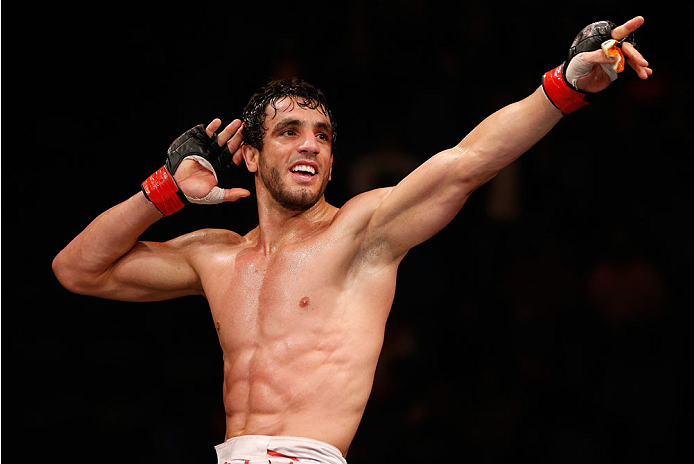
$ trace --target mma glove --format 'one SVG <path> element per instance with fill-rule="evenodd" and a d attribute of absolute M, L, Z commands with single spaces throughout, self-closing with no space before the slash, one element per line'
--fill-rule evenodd
<path fill-rule="evenodd" d="M 563 114 L 568 114 L 588 104 L 591 94 L 580 90 L 576 85 L 577 80 L 591 72 L 594 64 L 582 61 L 581 57 L 582 53 L 601 49 L 601 44 L 606 41 L 612 39 L 611 32 L 616 26 L 615 22 L 607 21 L 598 21 L 587 26 L 578 33 L 570 47 L 567 60 L 556 68 L 542 75 L 542 87 L 546 96 Z M 609 64 L 600 64 L 612 81 L 617 80 L 617 73 Z M 616 45 L 621 48 L 622 41 L 628 41 L 634 46 L 633 33 Z"/>
<path fill-rule="evenodd" d="M 217 141 L 217 134 L 208 137 L 204 125 L 199 125 L 190 129 L 176 139 L 168 148 L 166 161 L 164 165 L 142 183 L 142 190 L 147 198 L 163 215 L 168 216 L 182 209 L 188 203 L 204 204 L 217 204 L 222 202 L 224 197 L 224 187 L 231 187 L 231 171 L 234 166 L 233 157 L 226 145 L 220 147 Z M 217 184 L 205 197 L 199 198 L 188 196 L 180 188 L 174 177 L 177 169 L 184 159 L 191 159 L 197 162 L 214 174 Z"/>

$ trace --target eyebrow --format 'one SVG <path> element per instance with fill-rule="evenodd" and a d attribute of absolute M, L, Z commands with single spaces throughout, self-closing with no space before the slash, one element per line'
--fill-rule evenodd
<path fill-rule="evenodd" d="M 315 124 L 315 127 L 320 128 L 330 133 L 331 136 L 333 132 L 332 124 L 331 126 L 330 124 L 324 122 L 320 122 Z"/>
<path fill-rule="evenodd" d="M 277 123 L 272 132 L 274 134 L 281 132 L 288 127 L 295 126 L 304 127 L 304 122 L 300 120 L 296 119 L 287 119 Z M 321 121 L 314 124 L 314 128 L 318 128 L 323 130 L 327 132 L 332 136 L 333 130 L 331 125 L 325 122 Z"/>

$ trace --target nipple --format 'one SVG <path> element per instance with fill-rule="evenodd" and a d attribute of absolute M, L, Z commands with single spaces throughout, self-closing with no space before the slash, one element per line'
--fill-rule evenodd
<path fill-rule="evenodd" d="M 305 309 L 306 308 L 309 306 L 310 302 L 310 298 L 306 296 L 302 298 L 299 303 L 300 307 Z"/>
<path fill-rule="evenodd" d="M 221 329 L 221 325 L 219 321 L 216 321 L 215 326 L 217 331 L 219 332 Z"/>

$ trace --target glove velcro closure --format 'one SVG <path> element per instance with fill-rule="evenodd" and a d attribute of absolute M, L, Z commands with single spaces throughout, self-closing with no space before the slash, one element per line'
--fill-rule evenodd
<path fill-rule="evenodd" d="M 165 166 L 162 167 L 146 179 L 142 184 L 142 190 L 146 197 L 163 215 L 168 216 L 182 209 L 185 205 L 189 203 L 185 196 L 178 186 L 174 178 Z"/>
<path fill-rule="evenodd" d="M 585 100 L 586 94 L 582 92 L 575 90 L 569 86 L 564 77 L 563 72 L 564 63 L 542 75 L 542 87 L 547 98 L 564 114 L 568 114 L 573 112 L 580 108 L 589 104 L 589 102 Z"/>

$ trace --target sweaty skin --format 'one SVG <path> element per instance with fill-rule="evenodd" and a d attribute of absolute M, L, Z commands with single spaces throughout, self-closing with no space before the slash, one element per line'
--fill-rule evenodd
<path fill-rule="evenodd" d="M 278 115 L 268 113 L 268 126 L 263 156 L 250 147 L 244 153 L 247 166 L 256 173 L 260 226 L 243 237 L 224 231 L 206 231 L 219 245 L 207 248 L 210 252 L 194 254 L 193 266 L 197 269 L 215 321 L 220 324 L 219 337 L 224 354 L 224 402 L 227 419 L 226 438 L 247 434 L 299 436 L 321 440 L 333 444 L 345 455 L 358 426 L 369 396 L 395 289 L 397 267 L 405 253 L 395 256 L 375 240 L 364 241 L 370 218 L 389 189 L 377 190 L 355 198 L 339 209 L 327 204 L 323 194 L 331 173 L 332 159 L 328 118 L 320 111 L 303 108 L 286 99 L 278 102 Z M 306 210 L 287 210 L 288 197 L 300 202 L 316 203 Z M 310 166 L 315 173 L 311 175 L 296 166 Z"/>
<path fill-rule="evenodd" d="M 207 298 L 224 356 L 223 400 L 226 412 L 226 438 L 248 434 L 297 436 L 321 440 L 338 447 L 345 457 L 367 403 L 395 290 L 397 266 L 409 250 L 437 233 L 454 218 L 471 193 L 535 144 L 563 117 L 539 87 L 533 94 L 490 115 L 455 146 L 435 154 L 394 187 L 375 190 L 356 196 L 339 209 L 327 203 L 323 194 L 331 174 L 333 160 L 329 119 L 320 111 L 297 106 L 288 98 L 277 103 L 277 113 L 268 111 L 263 151 L 242 143 L 241 121 L 234 121 L 219 134 L 219 143 L 227 143 L 236 161 L 238 153 L 255 177 L 259 225 L 244 236 L 225 230 L 200 230 L 163 243 L 139 241 L 140 235 L 163 216 L 140 192 L 98 216 L 54 258 L 53 269 L 61 284 L 73 292 L 126 301 L 153 301 L 198 294 Z M 213 174 L 189 159 L 183 161 L 174 175 L 184 193 L 203 198 L 216 183 Z M 582 90 L 599 91 L 611 83 L 598 64 L 609 62 L 601 50 L 584 54 L 583 60 L 594 64 L 593 70 L 577 82 Z M 640 54 L 626 43 L 623 48 L 629 64 L 643 80 L 653 72 Z M 613 38 L 619 40 L 644 23 L 640 16 L 613 30 Z M 226 189 L 224 201 L 234 201 L 250 193 L 241 189 Z M 208 125 L 209 135 L 220 127 L 220 120 Z"/>
<path fill-rule="evenodd" d="M 219 338 L 224 355 L 224 402 L 227 418 L 226 438 L 244 434 L 301 436 L 325 441 L 338 447 L 345 455 L 359 423 L 371 390 L 374 373 L 382 344 L 385 325 L 395 292 L 396 265 L 373 262 L 355 246 L 354 229 L 348 224 L 351 207 L 342 211 L 323 203 L 316 206 L 315 227 L 308 233 L 268 253 L 259 243 L 259 230 L 255 229 L 243 238 L 227 231 L 203 231 L 198 246 L 209 250 L 195 255 L 194 265 L 198 268 L 206 297 L 217 325 Z M 204 246 L 206 242 L 216 242 L 215 246 Z"/>

